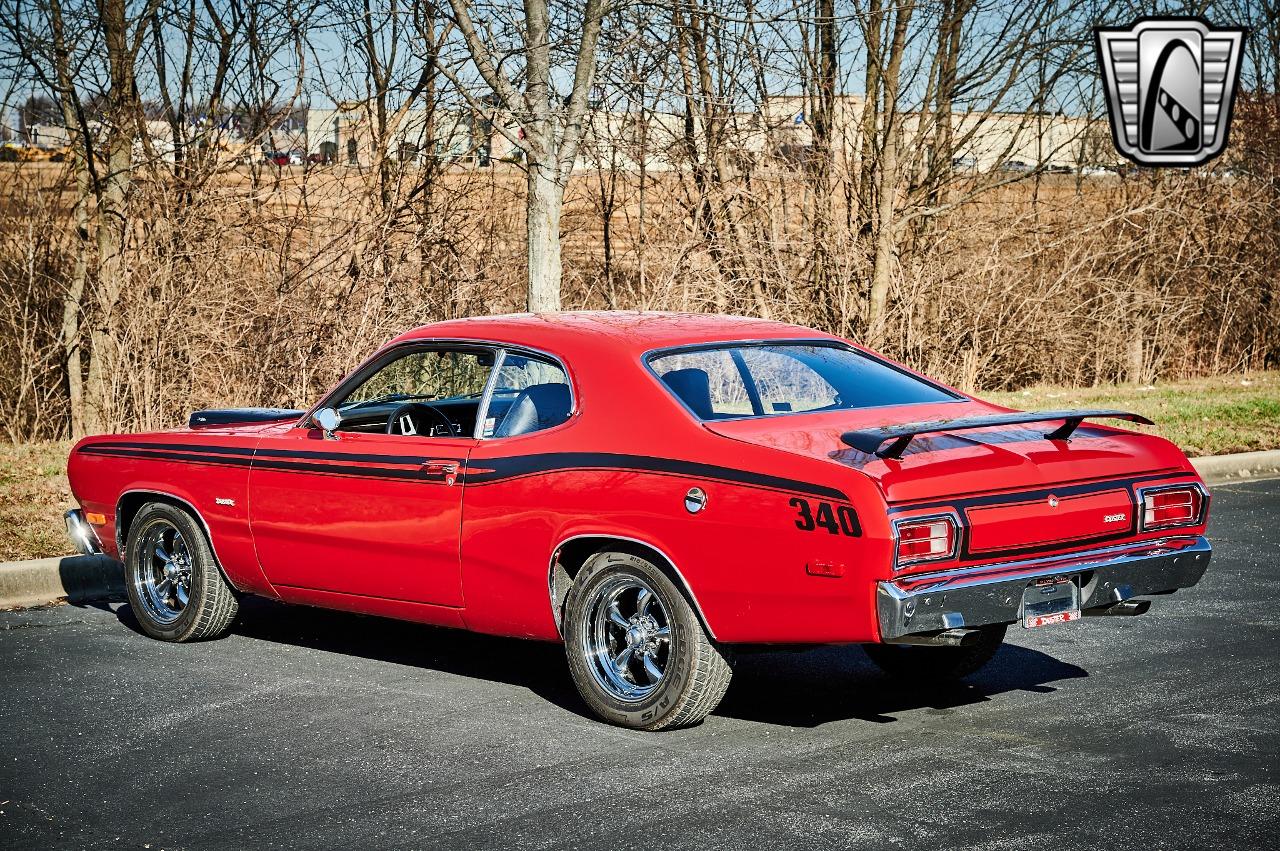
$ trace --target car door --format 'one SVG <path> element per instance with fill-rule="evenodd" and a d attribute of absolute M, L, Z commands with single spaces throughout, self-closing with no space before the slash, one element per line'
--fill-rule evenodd
<path fill-rule="evenodd" d="M 459 552 L 463 471 L 474 444 L 474 420 L 496 353 L 486 348 L 413 345 L 374 360 L 333 392 L 322 407 L 334 407 L 345 419 L 331 434 L 306 425 L 261 439 L 248 479 L 251 531 L 262 568 L 269 581 L 287 597 L 289 588 L 456 607 L 463 605 Z M 435 414 L 409 433 L 385 433 L 388 421 L 397 432 L 404 415 L 395 413 L 408 403 L 436 406 L 454 426 L 435 425 Z M 420 364 L 438 357 L 447 368 L 427 368 Z"/>

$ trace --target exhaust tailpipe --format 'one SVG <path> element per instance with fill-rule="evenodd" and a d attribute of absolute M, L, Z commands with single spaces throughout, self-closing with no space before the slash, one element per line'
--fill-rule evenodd
<path fill-rule="evenodd" d="M 954 628 L 932 633 L 909 634 L 898 637 L 885 643 L 922 646 L 951 647 L 965 647 L 974 645 L 979 640 L 981 633 L 977 629 Z"/>
<path fill-rule="evenodd" d="M 1081 613 L 1086 616 L 1134 616 L 1141 615 L 1147 612 L 1151 605 L 1151 601 L 1143 599 L 1130 599 L 1107 606 L 1086 609 Z"/>

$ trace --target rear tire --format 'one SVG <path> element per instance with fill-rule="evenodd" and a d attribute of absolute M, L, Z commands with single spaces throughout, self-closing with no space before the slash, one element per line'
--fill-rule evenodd
<path fill-rule="evenodd" d="M 604 552 L 592 557 L 577 576 L 566 601 L 564 624 L 565 648 L 571 674 L 582 698 L 600 718 L 620 726 L 651 731 L 689 726 L 699 723 L 720 703 L 733 673 L 726 655 L 713 643 L 680 589 L 652 562 L 630 553 Z"/>
<path fill-rule="evenodd" d="M 238 602 L 234 591 L 223 576 L 203 529 L 188 512 L 169 503 L 148 503 L 141 508 L 131 524 L 126 546 L 125 581 L 129 602 L 141 629 L 149 636 L 164 641 L 183 642 L 216 638 L 228 631 L 238 611 Z"/>
<path fill-rule="evenodd" d="M 869 644 L 862 646 L 866 654 L 882 671 L 892 677 L 924 684 L 957 680 L 975 673 L 989 662 L 1000 648 L 1006 633 L 1007 624 L 980 626 L 981 637 L 971 647 L 936 647 L 890 644 Z"/>

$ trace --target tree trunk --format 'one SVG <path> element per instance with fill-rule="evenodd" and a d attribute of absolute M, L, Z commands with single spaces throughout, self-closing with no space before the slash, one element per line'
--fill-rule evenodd
<path fill-rule="evenodd" d="M 893 259 L 896 245 L 894 216 L 896 201 L 897 147 L 896 132 L 890 132 L 887 136 L 880 159 L 879 184 L 876 188 L 875 233 L 872 284 L 868 300 L 867 323 L 869 345 L 878 346 L 882 340 Z"/>
<path fill-rule="evenodd" d="M 471 18 L 467 0 L 450 0 L 455 21 L 477 71 L 501 102 L 508 115 L 514 116 L 523 130 L 527 165 L 527 235 L 528 309 L 535 312 L 560 310 L 561 272 L 560 221 L 564 188 L 573 169 L 595 72 L 596 49 L 606 10 L 605 0 L 584 0 L 580 40 L 575 54 L 571 92 L 562 109 L 551 83 L 551 21 L 548 0 L 524 0 L 525 26 L 522 35 L 524 58 L 524 90 L 521 94 L 500 68 L 506 56 L 483 38 Z M 468 96 L 474 108 L 478 103 Z"/>
<path fill-rule="evenodd" d="M 836 36 L 834 0 L 816 0 L 816 30 L 818 65 L 816 78 L 817 98 L 813 116 L 814 154 L 814 199 L 813 244 L 811 282 L 815 297 L 823 309 L 830 315 L 829 291 L 830 281 L 829 245 L 831 234 L 833 211 L 831 178 L 834 158 L 833 144 L 837 70 Z"/>
<path fill-rule="evenodd" d="M 861 118 L 861 136 L 862 142 L 857 196 L 858 210 L 854 217 L 855 227 L 859 234 L 865 236 L 870 234 L 873 224 L 874 192 L 874 176 L 877 162 L 876 143 L 880 123 L 881 71 L 881 32 L 883 25 L 883 14 L 880 0 L 870 0 L 865 24 L 867 61 L 864 81 L 865 94 Z"/>
<path fill-rule="evenodd" d="M 900 175 L 898 151 L 900 133 L 897 100 L 905 40 L 913 8 L 906 5 L 897 9 L 887 61 L 883 61 L 880 85 L 883 94 L 881 128 L 883 144 L 874 173 L 875 216 L 873 273 L 867 308 L 868 339 L 871 346 L 880 345 L 883 336 L 891 271 L 897 244 L 895 216 Z"/>
<path fill-rule="evenodd" d="M 561 301 L 561 272 L 560 222 L 563 198 L 563 187 L 557 182 L 556 167 L 539 162 L 529 161 L 527 175 L 528 193 L 527 206 L 528 310 L 535 313 L 560 310 Z"/>
<path fill-rule="evenodd" d="M 72 278 L 63 301 L 61 337 L 70 416 L 70 438 L 78 439 L 86 434 L 81 333 L 80 325 L 87 279 L 90 247 L 89 240 L 89 175 L 78 164 L 76 168 L 77 199 L 73 210 L 76 252 Z"/>
<path fill-rule="evenodd" d="M 64 125 L 70 135 L 71 161 L 76 183 L 76 198 L 73 210 L 73 235 L 75 246 L 75 259 L 72 276 L 64 296 L 60 333 L 68 398 L 71 439 L 78 439 L 85 435 L 85 417 L 81 331 L 81 320 L 91 251 L 89 214 L 94 182 L 88 166 L 92 141 L 81 129 L 82 124 L 77 113 L 76 95 L 71 75 L 69 52 L 66 44 L 60 0 L 50 0 L 50 12 L 54 51 L 55 70 Z"/>
<path fill-rule="evenodd" d="M 96 432 L 111 427 L 108 373 L 112 365 L 115 346 L 112 328 L 116 307 L 123 289 L 126 273 L 123 256 L 126 234 L 126 200 L 131 185 L 133 144 L 137 134 L 138 98 L 134 77 L 134 57 L 128 43 L 128 24 L 125 0 L 104 0 L 101 4 L 102 27 L 111 82 L 107 136 L 107 172 L 103 180 L 97 214 L 98 284 L 99 306 L 97 319 L 90 337 L 91 346 L 86 404 L 86 429 Z"/>

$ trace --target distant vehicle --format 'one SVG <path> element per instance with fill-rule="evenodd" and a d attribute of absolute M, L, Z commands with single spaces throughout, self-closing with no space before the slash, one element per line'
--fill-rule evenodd
<path fill-rule="evenodd" d="M 1009 626 L 1042 628 L 1092 615 L 1142 615 L 1157 596 L 1197 584 L 1209 564 L 1208 493 L 1182 451 L 1164 438 L 1085 421 L 1103 418 L 1150 422 L 1118 410 L 1012 411 L 954 390 L 852 343 L 809 328 L 755 319 L 702 315 L 568 312 L 445 321 L 411 330 L 382 347 L 308 410 L 197 410 L 185 429 L 85 438 L 70 453 L 67 475 L 80 508 L 67 512 L 67 526 L 79 548 L 122 558 L 131 612 L 144 633 L 169 642 L 212 638 L 230 629 L 242 594 L 522 638 L 564 642 L 570 674 L 588 707 L 610 723 L 647 730 L 694 725 L 716 707 L 730 682 L 734 652 L 761 645 L 863 644 L 871 660 L 891 674 L 925 683 L 972 674 L 995 655 Z M 181 666 L 183 685 L 198 691 L 200 652 Z M 1136 631 L 1103 631 L 1100 640 L 1140 641 Z"/>
<path fill-rule="evenodd" d="M 1117 173 L 1113 170 L 1099 165 L 1091 165 L 1081 168 L 1080 172 L 1081 176 L 1094 177 L 1113 176 Z"/>
<path fill-rule="evenodd" d="M 321 153 L 312 153 L 307 155 L 307 163 L 313 165 L 328 164 L 332 163 L 332 159 L 327 157 Z"/>
<path fill-rule="evenodd" d="M 39 162 L 50 161 L 59 163 L 68 159 L 71 155 L 71 150 L 69 146 L 55 147 L 25 145 L 19 142 L 7 142 L 0 146 L 0 162 Z"/>
<path fill-rule="evenodd" d="M 1005 162 L 1000 165 L 999 170 L 1006 173 L 1027 173 L 1032 170 L 1032 166 L 1025 162 L 1018 160 L 1011 160 Z"/>
<path fill-rule="evenodd" d="M 977 162 L 976 157 L 970 156 L 955 157 L 952 161 L 952 169 L 959 171 L 974 171 L 977 167 Z"/>
<path fill-rule="evenodd" d="M 278 166 L 299 165 L 303 165 L 305 160 L 304 155 L 301 151 L 275 151 L 264 154 L 264 162 Z"/>
<path fill-rule="evenodd" d="M 1053 174 L 1068 174 L 1073 173 L 1074 169 L 1070 165 L 1056 164 L 1055 165 L 1051 165 L 1047 168 L 1047 172 Z"/>

